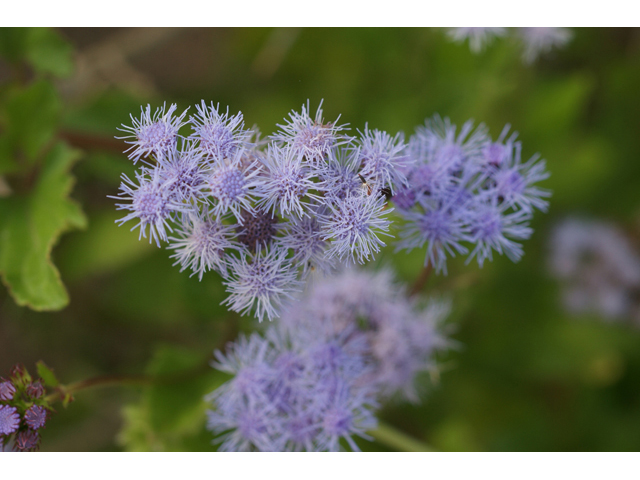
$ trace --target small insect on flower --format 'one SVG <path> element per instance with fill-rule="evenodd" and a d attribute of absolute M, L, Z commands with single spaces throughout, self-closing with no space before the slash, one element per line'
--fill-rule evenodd
<path fill-rule="evenodd" d="M 367 195 L 371 195 L 372 191 L 372 189 L 371 185 L 368 184 L 364 177 L 360 174 L 358 174 L 358 176 L 360 179 L 362 183 L 364 188 L 366 188 L 367 192 Z"/>

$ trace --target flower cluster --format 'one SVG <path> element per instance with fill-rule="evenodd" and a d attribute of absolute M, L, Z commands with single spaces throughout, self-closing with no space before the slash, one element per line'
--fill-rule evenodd
<path fill-rule="evenodd" d="M 434 354 L 450 345 L 439 327 L 449 310 L 446 302 L 430 301 L 426 308 L 419 308 L 417 301 L 408 299 L 403 290 L 394 284 L 392 276 L 387 270 L 377 273 L 346 269 L 341 274 L 314 282 L 305 295 L 283 311 L 281 321 L 269 327 L 263 337 L 256 333 L 228 345 L 226 353 L 216 352 L 215 368 L 233 375 L 232 379 L 210 394 L 208 400 L 215 406 L 208 414 L 208 426 L 218 437 L 221 451 L 336 451 L 347 447 L 358 450 L 353 437 L 369 438 L 366 432 L 376 428 L 375 412 L 383 401 L 397 394 L 416 402 L 418 397 L 414 384 L 417 373 L 435 369 Z"/>
<path fill-rule="evenodd" d="M 480 267 L 486 259 L 492 260 L 492 252 L 505 253 L 512 261 L 518 261 L 523 253 L 522 246 L 517 241 L 528 239 L 532 232 L 529 223 L 535 209 L 545 211 L 548 205 L 549 192 L 536 186 L 538 182 L 547 178 L 549 174 L 545 169 L 545 163 L 537 154 L 524 163 L 521 158 L 521 143 L 516 140 L 517 133 L 510 134 L 508 124 L 495 142 L 490 138 L 483 124 L 474 129 L 472 121 L 466 122 L 459 131 L 449 120 L 435 116 L 418 129 L 408 142 L 409 168 L 403 169 L 409 184 L 396 192 L 393 201 L 400 215 L 406 221 L 401 230 L 397 250 L 427 247 L 425 263 L 446 274 L 446 258 L 458 254 L 469 254 L 467 262 L 476 257 Z M 464 244 L 472 244 L 471 252 Z"/>
<path fill-rule="evenodd" d="M 562 47 L 568 43 L 572 38 L 572 34 L 570 30 L 566 28 L 550 27 L 524 27 L 513 29 L 518 40 L 523 46 L 523 61 L 529 64 L 534 62 L 540 55 L 548 52 L 553 48 Z M 460 42 L 464 41 L 468 39 L 471 51 L 477 53 L 481 51 L 496 37 L 503 37 L 507 35 L 507 29 L 499 27 L 464 27 L 460 28 L 451 28 L 448 32 L 450 38 L 455 41 Z"/>
<path fill-rule="evenodd" d="M 399 169 L 408 167 L 402 136 L 365 128 L 356 138 L 348 136 L 344 125 L 324 120 L 321 105 L 312 117 L 308 103 L 298 112 L 293 112 L 277 132 L 262 141 L 257 129 L 245 129 L 242 113 L 232 115 L 202 101 L 195 115 L 187 117 L 186 111 L 177 116 L 175 105 L 160 108 L 152 115 L 150 105 L 122 131 L 131 135 L 122 137 L 130 146 L 126 152 L 133 162 L 143 164 L 133 180 L 123 175 L 117 207 L 128 212 L 118 223 L 134 221 L 140 236 L 156 243 L 167 242 L 177 264 L 201 278 L 205 272 L 213 270 L 221 274 L 230 296 L 224 301 L 234 311 L 253 314 L 260 319 L 277 317 L 280 306 L 300 289 L 311 271 L 330 272 L 338 263 L 351 264 L 369 262 L 385 243 L 380 236 L 388 235 L 389 225 L 387 199 L 383 191 L 395 191 L 404 179 Z M 191 134 L 181 136 L 180 129 L 188 124 Z"/>
<path fill-rule="evenodd" d="M 629 319 L 640 323 L 640 306 L 637 295 L 640 291 L 640 255 L 634 250 L 625 234 L 612 224 L 575 218 L 569 218 L 558 224 L 551 235 L 549 265 L 552 274 L 563 282 L 563 300 L 566 308 L 573 313 L 595 312 L 607 319 Z"/>
<path fill-rule="evenodd" d="M 45 398 L 45 390 L 40 380 L 34 381 L 23 365 L 15 365 L 8 379 L 0 377 L 0 451 L 33 451 L 39 447 L 40 437 L 39 430 L 44 427 L 52 410 Z"/>

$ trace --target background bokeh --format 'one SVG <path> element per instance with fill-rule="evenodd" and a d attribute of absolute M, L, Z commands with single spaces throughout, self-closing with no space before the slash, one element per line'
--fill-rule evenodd
<path fill-rule="evenodd" d="M 526 159 L 540 151 L 552 176 L 541 185 L 554 190 L 549 213 L 534 216 L 532 240 L 524 242 L 525 256 L 517 265 L 500 256 L 481 269 L 460 259 L 449 264 L 449 275 L 429 278 L 425 293 L 450 292 L 454 308 L 449 324 L 458 348 L 443 357 L 439 379 L 425 379 L 424 401 L 418 405 L 395 403 L 384 408 L 379 417 L 399 430 L 442 451 L 640 451 L 640 330 L 623 322 L 611 323 L 593 315 L 571 316 L 562 309 L 558 284 L 547 271 L 548 238 L 553 225 L 569 214 L 578 214 L 615 221 L 635 240 L 640 236 L 640 29 L 573 29 L 574 40 L 527 66 L 521 61 L 522 47 L 509 39 L 496 40 L 482 53 L 473 55 L 466 44 L 451 43 L 443 29 L 110 29 L 66 28 L 55 31 L 68 48 L 73 67 L 52 80 L 61 100 L 56 136 L 84 152 L 72 171 L 77 180 L 72 194 L 87 215 L 87 228 L 64 233 L 52 254 L 71 301 L 59 312 L 37 312 L 17 305 L 4 287 L 0 287 L 0 376 L 18 361 L 32 369 L 37 360 L 45 360 L 65 383 L 101 374 L 175 374 L 180 378 L 170 384 L 103 388 L 78 392 L 75 402 L 52 417 L 43 433 L 42 451 L 157 450 L 211 450 L 211 435 L 205 429 L 203 395 L 225 380 L 206 365 L 213 351 L 256 325 L 218 305 L 226 297 L 219 276 L 209 272 L 201 282 L 173 267 L 167 251 L 137 240 L 139 235 L 113 223 L 122 215 L 107 196 L 117 194 L 120 174 L 133 172 L 116 129 L 145 104 L 177 103 L 180 110 L 204 100 L 242 111 L 247 125 L 257 124 L 265 135 L 272 132 L 288 113 L 309 99 L 313 112 L 322 98 L 326 120 L 339 117 L 353 128 L 369 127 L 409 134 L 436 112 L 460 125 L 470 118 L 487 124 L 495 139 L 507 122 L 519 133 Z M 395 267 L 401 280 L 411 283 L 420 271 L 425 251 L 395 254 L 389 247 L 377 261 Z M 16 74 L 6 43 L 0 61 L 0 83 L 10 85 Z M 384 445 L 359 441 L 363 450 L 387 450 Z M 27 81 L 35 74 L 25 67 Z"/>

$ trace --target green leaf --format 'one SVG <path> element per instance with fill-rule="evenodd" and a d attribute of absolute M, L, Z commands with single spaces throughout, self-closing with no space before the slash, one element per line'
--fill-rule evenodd
<path fill-rule="evenodd" d="M 68 77 L 73 71 L 73 48 L 67 41 L 63 39 L 57 31 L 49 28 L 30 28 L 29 30 L 27 51 L 26 56 L 34 69 L 42 73 L 50 73 L 59 77 Z"/>
<path fill-rule="evenodd" d="M 51 261 L 51 250 L 62 233 L 73 228 L 86 228 L 87 221 L 78 204 L 67 197 L 74 181 L 69 171 L 74 162 L 79 158 L 79 152 L 71 149 L 64 143 L 57 143 L 45 158 L 41 172 L 34 188 L 27 196 L 12 196 L 8 198 L 0 199 L 0 271 L 4 283 L 9 289 L 17 304 L 30 307 L 35 310 L 59 310 L 68 304 L 68 296 L 57 270 Z"/>
<path fill-rule="evenodd" d="M 45 386 L 54 387 L 58 386 L 59 382 L 52 369 L 46 365 L 43 361 L 38 361 L 36 365 L 38 374 L 42 380 Z"/>
<path fill-rule="evenodd" d="M 0 54 L 9 61 L 15 63 L 23 59 L 26 53 L 28 44 L 29 30 L 28 28 L 16 27 L 8 27 L 6 28 L 0 28 Z"/>
<path fill-rule="evenodd" d="M 65 77 L 71 75 L 73 68 L 73 48 L 67 41 L 62 38 L 58 32 L 50 28 L 30 28 L 14 27 L 0 29 L 0 54 L 10 62 L 15 63 L 26 60 L 38 73 L 49 73 L 59 77 Z"/>
<path fill-rule="evenodd" d="M 56 91 L 52 84 L 45 80 L 40 80 L 23 89 L 13 91 L 9 96 L 6 107 L 6 114 L 5 131 L 0 142 L 0 153 L 3 157 L 26 158 L 30 164 L 34 161 L 43 148 L 54 136 L 61 107 L 61 103 Z M 6 159 L 1 163 L 7 163 Z"/>

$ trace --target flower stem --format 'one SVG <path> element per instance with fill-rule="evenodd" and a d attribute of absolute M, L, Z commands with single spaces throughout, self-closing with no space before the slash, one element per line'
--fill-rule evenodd
<path fill-rule="evenodd" d="M 430 446 L 418 440 L 411 437 L 389 425 L 379 421 L 377 430 L 368 432 L 374 439 L 383 444 L 396 450 L 404 452 L 427 452 L 434 451 Z"/>
<path fill-rule="evenodd" d="M 415 296 L 417 294 L 421 291 L 428 280 L 433 269 L 432 264 L 430 263 L 424 267 L 412 286 L 409 292 L 409 297 Z"/>

